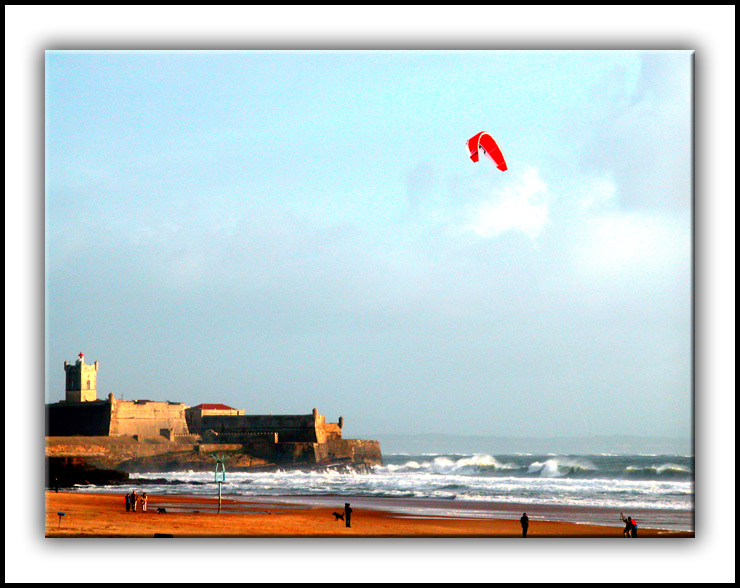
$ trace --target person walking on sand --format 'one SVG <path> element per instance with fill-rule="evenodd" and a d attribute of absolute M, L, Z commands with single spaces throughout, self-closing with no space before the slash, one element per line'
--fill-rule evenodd
<path fill-rule="evenodd" d="M 623 536 L 628 538 L 631 536 L 633 525 L 631 517 L 626 517 L 620 512 L 621 521 L 625 522 L 625 528 L 623 531 Z"/>
<path fill-rule="evenodd" d="M 130 512 L 131 506 L 131 498 L 130 494 L 127 493 L 125 496 L 125 504 L 126 512 Z"/>
<path fill-rule="evenodd" d="M 345 515 L 345 524 L 347 528 L 351 527 L 351 516 L 352 510 L 349 503 L 345 503 L 344 513 Z"/>
<path fill-rule="evenodd" d="M 148 498 L 145 492 L 143 494 L 142 492 L 141 500 L 142 512 L 146 512 L 147 508 L 147 502 Z"/>
<path fill-rule="evenodd" d="M 524 512 L 522 516 L 520 519 L 520 521 L 522 529 L 522 536 L 526 539 L 529 524 L 529 520 L 527 515 Z"/>
<path fill-rule="evenodd" d="M 136 512 L 137 496 L 136 492 L 134 489 L 131 494 L 131 502 L 132 512 Z"/>

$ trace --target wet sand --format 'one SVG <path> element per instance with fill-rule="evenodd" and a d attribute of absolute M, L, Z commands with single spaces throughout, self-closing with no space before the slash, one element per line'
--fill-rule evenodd
<path fill-rule="evenodd" d="M 335 506 L 305 504 L 298 500 L 287 502 L 236 500 L 224 497 L 219 515 L 217 499 L 192 496 L 149 495 L 147 512 L 126 512 L 124 494 L 107 494 L 47 491 L 45 495 L 45 537 L 154 537 L 158 535 L 177 537 L 473 537 L 521 537 L 521 527 L 517 519 L 419 516 L 412 512 L 404 513 L 397 508 L 384 509 L 381 501 L 353 503 L 352 526 L 348 529 L 343 521 L 336 521 L 333 512 L 341 512 L 345 498 L 334 498 Z M 531 519 L 527 538 L 558 537 L 603 537 L 622 538 L 623 525 L 613 527 Z M 693 532 L 639 529 L 640 538 L 693 537 Z M 157 513 L 157 507 L 166 507 L 167 513 Z M 59 512 L 65 513 L 60 522 Z"/>

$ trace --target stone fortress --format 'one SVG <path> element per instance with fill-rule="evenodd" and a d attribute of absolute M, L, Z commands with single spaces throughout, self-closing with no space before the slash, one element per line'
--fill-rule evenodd
<path fill-rule="evenodd" d="M 233 465 L 248 467 L 278 465 L 358 465 L 369 466 L 382 463 L 379 442 L 342 438 L 343 417 L 331 424 L 315 409 L 308 415 L 247 415 L 244 410 L 217 403 L 204 403 L 192 407 L 182 403 L 162 401 L 116 399 L 112 393 L 104 400 L 97 398 L 97 377 L 99 363 L 86 364 L 84 354 L 80 353 L 75 364 L 64 363 L 65 377 L 65 401 L 46 405 L 46 457 L 84 457 L 105 466 L 130 470 L 143 469 L 172 469 L 184 464 L 191 468 L 199 462 L 212 466 L 212 460 L 203 459 L 214 453 L 230 454 Z"/>

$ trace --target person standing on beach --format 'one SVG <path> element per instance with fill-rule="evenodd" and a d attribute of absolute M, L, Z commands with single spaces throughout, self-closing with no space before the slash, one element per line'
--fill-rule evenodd
<path fill-rule="evenodd" d="M 141 500 L 142 512 L 146 512 L 147 506 L 147 502 L 148 498 L 145 492 L 142 495 Z"/>
<path fill-rule="evenodd" d="M 345 524 L 347 528 L 351 527 L 351 516 L 352 510 L 349 503 L 345 503 L 344 513 L 345 515 Z"/>
<path fill-rule="evenodd" d="M 522 536 L 526 539 L 529 524 L 529 520 L 527 515 L 524 512 L 522 516 L 520 519 L 520 521 L 522 529 Z"/>
<path fill-rule="evenodd" d="M 125 497 L 125 504 L 126 512 L 130 512 L 131 506 L 131 498 L 130 494 L 126 494 Z"/>
<path fill-rule="evenodd" d="M 629 538 L 632 532 L 633 526 L 631 517 L 626 517 L 620 512 L 621 519 L 626 525 L 623 531 L 623 536 Z"/>
<path fill-rule="evenodd" d="M 137 495 L 135 490 L 133 490 L 131 494 L 131 504 L 132 512 L 136 512 Z"/>
<path fill-rule="evenodd" d="M 637 524 L 635 520 L 631 517 L 627 517 L 632 526 L 631 531 L 631 537 L 633 538 L 637 538 Z"/>

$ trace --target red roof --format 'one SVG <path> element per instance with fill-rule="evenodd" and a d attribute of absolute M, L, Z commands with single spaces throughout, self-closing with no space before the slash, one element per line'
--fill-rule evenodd
<path fill-rule="evenodd" d="M 223 404 L 214 403 L 212 404 L 203 403 L 192 408 L 204 410 L 238 410 Z"/>

